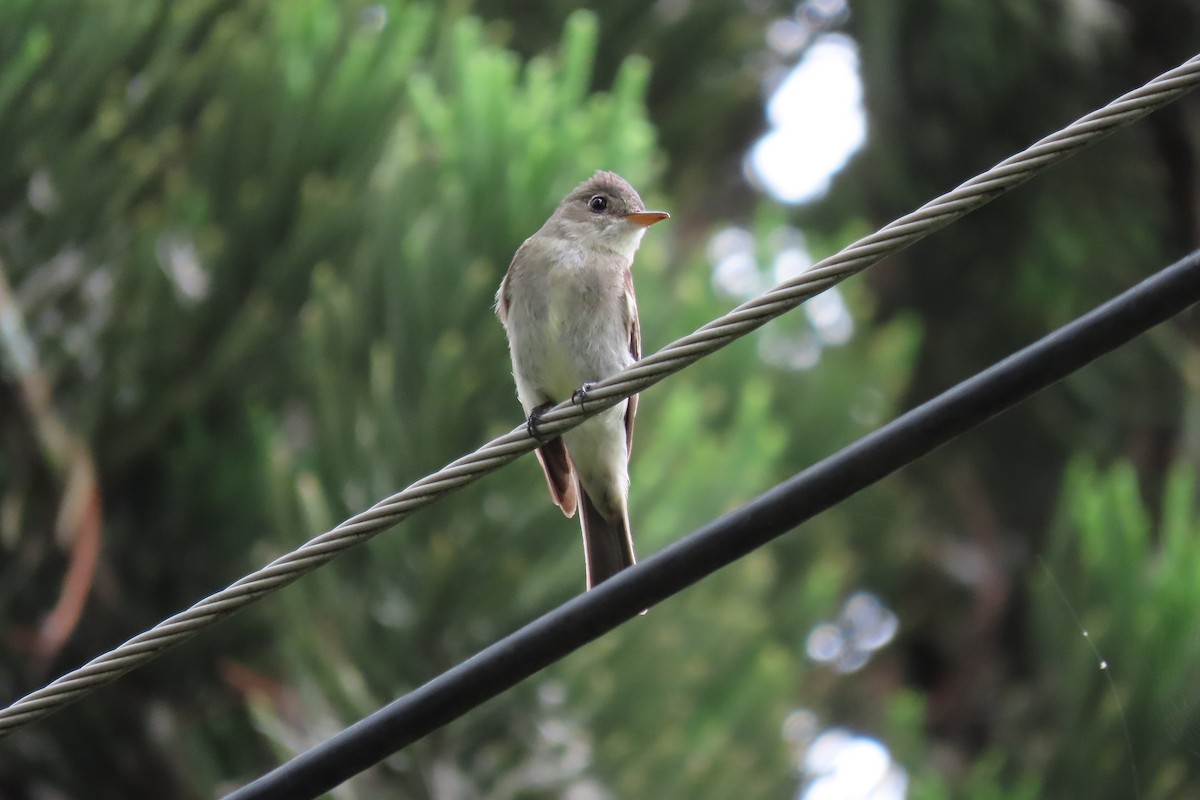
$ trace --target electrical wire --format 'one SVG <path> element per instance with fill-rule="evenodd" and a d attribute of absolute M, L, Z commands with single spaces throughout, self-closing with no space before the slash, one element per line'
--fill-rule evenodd
<path fill-rule="evenodd" d="M 1199 250 L 1074 321 L 900 417 L 731 512 L 552 611 L 303 754 L 227 796 L 225 800 L 299 800 L 316 797 L 564 657 L 650 607 L 769 542 L 947 442 L 1200 301 L 1200 254 Z"/>
<path fill-rule="evenodd" d="M 586 409 L 566 401 L 545 413 L 539 424 L 539 435 L 553 437 L 752 331 L 818 293 L 973 211 L 1043 170 L 1191 90 L 1200 82 L 1200 56 L 1196 56 L 990 169 L 931 202 L 814 265 L 812 269 L 751 300 L 617 374 L 596 384 L 588 393 Z M 523 425 L 457 460 L 227 587 L 0 710 L 0 737 L 46 715 L 129 672 L 219 620 L 325 564 L 340 553 L 363 542 L 429 504 L 495 470 L 537 447 Z"/>

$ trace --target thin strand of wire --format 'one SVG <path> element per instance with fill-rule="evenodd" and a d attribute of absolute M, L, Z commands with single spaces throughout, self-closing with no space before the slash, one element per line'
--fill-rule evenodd
<path fill-rule="evenodd" d="M 558 434 L 752 331 L 817 294 L 967 214 L 1061 160 L 1184 94 L 1200 83 L 1200 55 L 1083 118 L 817 264 L 812 269 L 743 304 L 616 375 L 594 385 L 583 404 L 562 403 L 544 414 L 540 428 L 542 435 Z M 522 425 L 406 488 L 262 568 L 0 711 L 0 738 L 123 675 L 209 625 L 323 565 L 343 551 L 366 540 L 423 507 L 534 449 L 537 444 Z"/>

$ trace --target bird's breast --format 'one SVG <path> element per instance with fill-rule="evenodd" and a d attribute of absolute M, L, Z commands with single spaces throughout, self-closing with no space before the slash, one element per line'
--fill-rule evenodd
<path fill-rule="evenodd" d="M 540 289 L 529 294 L 529 301 L 522 310 L 528 318 L 522 327 L 527 335 L 526 347 L 520 348 L 529 356 L 521 369 L 553 397 L 564 400 L 585 381 L 595 381 L 616 372 L 631 360 L 628 349 L 629 333 L 624 302 L 623 264 L 610 265 L 565 248 L 548 260 L 548 266 L 539 277 Z"/>

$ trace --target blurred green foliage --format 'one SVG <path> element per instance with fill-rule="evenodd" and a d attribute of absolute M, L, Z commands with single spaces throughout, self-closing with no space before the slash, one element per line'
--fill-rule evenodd
<path fill-rule="evenodd" d="M 1047 751 L 1030 741 L 1030 761 L 1041 766 L 1048 794 L 1060 795 L 1069 789 L 1096 796 L 1114 795 L 1124 787 L 1125 796 L 1186 797 L 1200 793 L 1200 777 L 1193 766 L 1195 737 L 1200 728 L 1200 694 L 1194 680 L 1194 666 L 1200 659 L 1200 621 L 1194 612 L 1200 553 L 1195 536 L 1200 527 L 1195 466 L 1177 463 L 1168 473 L 1161 508 L 1154 513 L 1142 502 L 1137 476 L 1126 463 L 1104 470 L 1078 461 L 1069 469 L 1044 575 L 1033 583 L 1037 614 L 1034 632 L 1037 646 L 1048 662 L 1074 666 L 1069 674 L 1046 672 L 1038 677 L 1041 701 L 1033 708 L 1028 696 L 1013 705 L 1016 718 L 1053 719 L 1067 740 L 1104 736 L 1104 759 L 1070 747 Z"/>
<path fill-rule="evenodd" d="M 492 297 L 512 253 L 569 187 L 598 167 L 619 171 L 675 217 L 646 238 L 636 269 L 647 353 L 727 310 L 704 247 L 717 227 L 739 225 L 754 234 L 764 261 L 781 226 L 798 226 L 819 258 L 1187 56 L 1199 16 L 1180 1 L 1087 18 L 1075 4 L 853 3 L 848 31 L 859 41 L 872 138 L 820 205 L 788 210 L 759 199 L 739 175 L 745 147 L 759 130 L 764 77 L 787 63 L 763 44 L 763 29 L 793 4 L 765 2 L 562 4 L 187 0 L 143 3 L 10 0 L 0 11 L 0 260 L 58 415 L 91 451 L 103 496 L 103 555 L 78 630 L 50 663 L 28 646 L 63 587 L 71 544 L 53 536 L 65 489 L 21 396 L 8 349 L 0 383 L 0 699 L 20 696 L 520 422 Z M 880 738 L 907 772 L 912 799 L 1130 798 L 1171 798 L 1200 794 L 1197 627 L 1196 324 L 1189 317 L 1132 345 L 638 619 L 337 790 L 336 797 L 783 797 L 802 788 L 804 742 L 784 736 L 793 712 Z M 639 550 L 645 556 L 1076 314 L 1195 245 L 1195 103 L 1157 116 L 841 288 L 855 335 L 805 370 L 775 368 L 762 359 L 765 336 L 804 333 L 804 316 L 783 320 L 647 392 L 641 406 L 630 503 Z M 231 789 L 450 667 L 583 587 L 579 530 L 549 503 L 538 468 L 527 458 L 430 509 L 136 673 L 2 742 L 0 797 L 204 798 Z M 805 638 L 858 588 L 879 595 L 901 620 L 896 640 L 846 674 L 808 658 Z"/>

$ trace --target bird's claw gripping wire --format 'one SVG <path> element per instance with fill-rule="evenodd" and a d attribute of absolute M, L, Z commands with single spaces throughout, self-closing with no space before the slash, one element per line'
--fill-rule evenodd
<path fill-rule="evenodd" d="M 572 403 L 579 405 L 581 409 L 586 410 L 584 405 L 590 391 L 595 385 L 593 382 L 585 382 L 580 387 L 573 391 L 571 398 Z"/>
<path fill-rule="evenodd" d="M 541 435 L 538 430 L 538 426 L 541 418 L 544 413 L 555 405 L 553 401 L 548 401 L 532 409 L 527 418 L 526 423 L 526 429 L 530 436 L 542 444 L 546 444 L 555 437 L 548 438 Z"/>
<path fill-rule="evenodd" d="M 548 401 L 531 409 L 526 421 L 526 429 L 529 435 L 541 444 L 545 444 L 557 437 L 546 437 L 539 432 L 539 426 L 541 418 L 546 412 L 557 404 L 552 401 Z M 594 387 L 594 382 L 585 382 L 571 394 L 571 402 L 583 408 L 589 392 Z"/>

